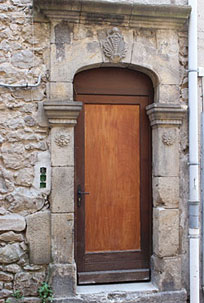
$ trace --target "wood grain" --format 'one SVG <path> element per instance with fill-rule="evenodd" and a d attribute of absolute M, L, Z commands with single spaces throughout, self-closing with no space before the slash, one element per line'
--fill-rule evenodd
<path fill-rule="evenodd" d="M 140 249 L 140 152 L 139 105 L 96 104 L 85 104 L 84 108 L 85 116 L 85 190 L 91 194 L 85 197 L 85 252 L 119 251 Z"/>

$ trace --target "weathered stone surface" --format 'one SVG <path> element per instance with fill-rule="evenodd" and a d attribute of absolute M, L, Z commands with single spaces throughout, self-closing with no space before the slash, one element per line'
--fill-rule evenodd
<path fill-rule="evenodd" d="M 179 177 L 153 177 L 153 198 L 154 206 L 163 206 L 167 208 L 176 208 L 178 207 L 179 199 Z"/>
<path fill-rule="evenodd" d="M 17 273 L 15 276 L 14 287 L 19 290 L 23 292 L 24 296 L 36 296 L 38 295 L 37 291 L 43 281 L 44 281 L 45 277 L 45 273 L 43 272 L 27 273 L 29 272 L 20 272 L 22 273 Z"/>
<path fill-rule="evenodd" d="M 155 293 L 151 293 L 137 292 L 139 293 L 131 292 L 133 293 L 119 292 L 116 293 L 112 292 L 108 293 L 92 294 L 77 296 L 77 298 L 71 298 L 73 297 L 65 298 L 56 298 L 56 303 L 69 303 L 67 302 L 76 303 L 84 303 L 82 302 L 91 303 L 96 303 L 108 302 L 106 303 L 114 302 L 118 302 L 141 303 L 162 303 L 166 302 L 171 303 L 186 303 L 187 297 L 186 291 L 185 290 L 181 290 L 179 291 L 167 291 Z"/>
<path fill-rule="evenodd" d="M 179 256 L 166 258 L 159 258 L 155 256 L 152 257 L 153 270 L 154 274 L 153 275 L 153 279 L 156 284 L 159 288 L 161 290 L 167 291 L 172 290 L 176 290 L 181 288 L 181 259 Z"/>
<path fill-rule="evenodd" d="M 6 242 L 20 242 L 24 240 L 23 236 L 24 235 L 15 233 L 12 231 L 8 232 L 7 232 L 0 235 L 0 240 Z"/>
<path fill-rule="evenodd" d="M 10 215 L 6 215 L 0 216 L 0 231 L 7 231 L 11 230 L 16 231 L 23 231 L 25 229 L 26 225 L 26 223 L 24 217 L 21 216 L 16 214 L 12 214 Z"/>
<path fill-rule="evenodd" d="M 163 127 L 164 128 L 154 128 L 152 134 L 153 132 L 153 143 L 154 141 L 153 148 L 153 175 L 156 176 L 173 177 L 177 177 L 179 173 L 179 154 L 178 133 L 178 129 L 171 128 L 167 128 Z M 163 138 L 166 134 L 170 134 L 174 139 L 173 143 L 171 144 L 165 144 Z M 173 163 L 174 165 L 171 164 Z"/>
<path fill-rule="evenodd" d="M 50 98 L 53 99 L 65 99 L 69 97 L 70 101 L 72 99 L 71 97 L 73 94 L 73 84 L 69 82 L 51 82 L 50 85 Z"/>
<path fill-rule="evenodd" d="M 51 217 L 51 223 L 52 245 L 52 258 L 55 263 L 72 263 L 73 261 L 73 254 L 74 246 L 73 235 L 74 219 L 74 215 L 72 214 L 52 214 Z"/>
<path fill-rule="evenodd" d="M 42 209 L 44 205 L 45 201 L 45 199 L 43 195 L 39 192 L 33 188 L 28 188 L 18 187 L 14 193 L 10 195 L 10 201 L 12 201 L 11 206 L 10 204 L 9 210 L 12 212 L 18 213 L 22 215 L 25 215 L 30 214 Z"/>
<path fill-rule="evenodd" d="M 32 185 L 33 180 L 34 176 L 33 168 L 25 168 L 20 170 L 19 170 L 16 177 L 15 183 L 18 185 L 24 186 L 28 187 Z"/>
<path fill-rule="evenodd" d="M 15 98 L 24 100 L 26 102 L 32 102 L 33 100 L 36 101 L 42 101 L 44 97 L 44 90 L 37 88 L 32 91 L 32 96 L 29 90 L 17 90 L 13 92 L 13 95 Z M 24 106 L 26 106 L 25 104 Z"/>
<path fill-rule="evenodd" d="M 11 283 L 4 283 L 4 288 L 10 290 L 14 289 L 13 288 L 13 284 Z"/>
<path fill-rule="evenodd" d="M 24 153 L 25 154 L 11 153 L 3 152 L 2 155 L 3 161 L 5 165 L 6 168 L 9 168 L 17 170 L 18 169 L 26 167 L 29 167 L 33 165 L 35 161 L 35 155 L 33 154 L 28 154 L 28 155 Z"/>
<path fill-rule="evenodd" d="M 13 280 L 13 275 L 12 274 L 8 274 L 1 271 L 0 272 L 0 281 L 8 282 Z"/>
<path fill-rule="evenodd" d="M 161 85 L 159 89 L 159 95 L 158 99 L 160 103 L 178 103 L 178 102 L 180 95 L 179 89 L 179 85 Z"/>
<path fill-rule="evenodd" d="M 34 264 L 48 264 L 50 261 L 50 213 L 49 211 L 45 211 L 43 212 L 39 212 L 35 214 L 30 215 L 26 217 L 27 225 L 26 235 L 29 245 L 29 250 L 30 262 Z"/>
<path fill-rule="evenodd" d="M 36 271 L 43 270 L 44 267 L 40 265 L 36 265 L 32 264 L 31 265 L 27 265 L 23 266 L 23 269 L 26 271 Z"/>
<path fill-rule="evenodd" d="M 5 270 L 8 272 L 15 273 L 17 273 L 21 271 L 21 267 L 19 265 L 15 264 L 10 264 L 5 266 Z"/>
<path fill-rule="evenodd" d="M 62 264 L 57 264 L 55 265 L 50 265 L 50 285 L 51 283 L 56 298 L 61 297 L 61 298 L 71 296 L 75 294 L 76 280 L 76 269 L 74 265 Z"/>
<path fill-rule="evenodd" d="M 179 210 L 177 209 L 167 209 L 160 207 L 153 209 L 153 250 L 156 255 L 160 257 L 162 257 L 173 256 L 177 254 L 179 249 Z"/>
<path fill-rule="evenodd" d="M 39 64 L 39 59 L 35 56 L 34 58 L 33 52 L 29 50 L 23 50 L 18 52 L 17 52 L 12 55 L 11 61 L 13 65 L 14 66 L 20 68 L 28 68 L 33 67 L 34 64 L 35 66 Z"/>
<path fill-rule="evenodd" d="M 0 247 L 0 263 L 7 264 L 15 262 L 19 260 L 24 254 L 23 250 L 21 249 L 19 244 L 9 244 L 3 247 Z"/>
<path fill-rule="evenodd" d="M 59 52 L 59 47 L 58 50 L 56 44 L 51 44 L 51 69 L 50 80 L 54 82 L 62 82 L 66 81 L 71 82 L 74 76 L 78 70 L 87 64 L 88 61 L 90 65 L 96 65 L 103 62 L 102 55 L 97 35 L 93 38 L 89 39 L 87 36 L 86 40 L 82 40 L 79 48 L 79 43 L 74 43 L 71 47 L 67 44 L 63 44 L 65 57 L 58 56 Z M 87 48 L 87 44 L 91 42 L 93 46 L 94 41 L 94 48 L 92 45 L 92 51 L 90 51 L 90 48 Z M 69 61 L 69 68 L 68 69 L 65 62 Z M 74 60 L 69 60 L 69 58 L 74 58 Z"/>
<path fill-rule="evenodd" d="M 36 124 L 36 123 L 32 116 L 26 116 L 24 119 L 25 125 L 31 127 L 35 126 Z"/>
<path fill-rule="evenodd" d="M 135 43 L 134 41 L 131 63 L 134 64 L 142 66 L 147 66 L 152 70 L 153 70 L 159 75 L 162 82 L 162 84 L 169 84 L 178 85 L 179 83 L 179 65 L 178 54 L 170 55 L 166 51 L 163 55 L 161 52 L 161 49 L 158 50 L 153 47 L 149 43 L 147 47 L 143 41 L 144 41 L 144 37 L 142 37 L 142 41 L 138 39 Z M 165 46 L 165 40 L 169 39 L 168 38 L 168 34 L 163 42 Z M 147 39 L 148 42 L 148 36 L 146 39 Z M 175 42 L 176 46 L 177 42 Z"/>
<path fill-rule="evenodd" d="M 13 293 L 12 292 L 11 290 L 3 289 L 1 290 L 0 291 L 0 298 L 6 298 Z"/>
<path fill-rule="evenodd" d="M 65 168 L 67 167 L 54 167 L 52 171 L 52 190 L 50 198 L 51 198 L 51 208 L 53 213 L 73 212 L 74 210 L 74 169 L 71 167 Z"/>
<path fill-rule="evenodd" d="M 73 166 L 74 164 L 74 128 L 72 127 L 63 128 L 59 127 L 55 127 L 51 129 L 51 161 L 53 166 Z M 63 147 L 57 144 L 56 141 L 57 136 L 63 133 L 70 138 L 69 143 Z"/>

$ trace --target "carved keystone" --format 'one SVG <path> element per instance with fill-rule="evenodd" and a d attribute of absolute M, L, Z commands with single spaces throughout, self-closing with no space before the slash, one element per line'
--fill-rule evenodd
<path fill-rule="evenodd" d="M 106 39 L 102 41 L 101 42 L 102 49 L 105 56 L 111 61 L 115 63 L 117 63 L 121 61 L 125 56 L 127 51 L 126 44 L 124 41 L 124 39 L 120 32 L 120 31 L 118 28 L 114 27 L 114 28 L 110 30 L 107 32 L 108 34 Z"/>

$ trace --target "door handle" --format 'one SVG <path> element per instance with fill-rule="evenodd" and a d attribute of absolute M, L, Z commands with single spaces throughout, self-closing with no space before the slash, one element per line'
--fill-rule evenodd
<path fill-rule="evenodd" d="M 87 192 L 83 192 L 81 189 L 81 185 L 78 185 L 77 190 L 77 206 L 80 207 L 81 205 L 82 195 L 87 195 L 91 193 Z"/>

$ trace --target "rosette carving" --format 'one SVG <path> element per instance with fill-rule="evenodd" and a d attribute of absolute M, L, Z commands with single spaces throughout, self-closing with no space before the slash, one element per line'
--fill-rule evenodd
<path fill-rule="evenodd" d="M 162 141 L 164 144 L 168 146 L 173 145 L 176 139 L 176 137 L 174 133 L 172 132 L 165 132 L 162 136 Z"/>
<path fill-rule="evenodd" d="M 56 144 L 60 147 L 64 147 L 68 145 L 69 144 L 71 140 L 71 136 L 70 135 L 65 133 L 66 132 L 62 132 L 58 133 L 55 137 L 55 139 L 54 139 Z"/>

